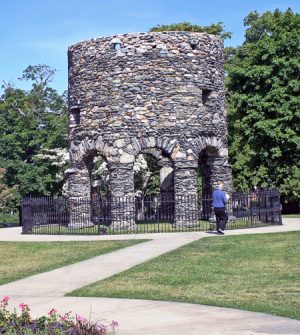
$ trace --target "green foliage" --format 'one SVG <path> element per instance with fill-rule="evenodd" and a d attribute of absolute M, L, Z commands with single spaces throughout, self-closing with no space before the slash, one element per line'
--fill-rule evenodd
<path fill-rule="evenodd" d="M 300 101 L 299 97 L 300 85 L 299 81 L 300 65 L 300 15 L 293 13 L 290 9 L 283 13 L 278 10 L 260 15 L 256 12 L 252 12 L 246 17 L 244 22 L 247 27 L 245 43 L 235 50 L 228 50 L 226 68 L 227 74 L 226 83 L 228 103 L 228 120 L 229 126 L 230 156 L 233 168 L 235 188 L 244 189 L 257 185 L 266 186 L 271 182 L 273 186 L 279 187 L 287 200 L 300 197 L 300 180 L 299 176 L 300 162 Z"/>
<path fill-rule="evenodd" d="M 296 166 L 293 166 L 290 171 L 290 175 L 289 175 L 285 178 L 282 185 L 281 186 L 281 193 L 288 199 L 292 201 L 296 201 L 299 200 L 300 188 L 300 168 Z"/>
<path fill-rule="evenodd" d="M 19 215 L 18 211 L 9 210 L 11 209 L 7 208 L 10 206 L 6 206 L 4 211 L 1 211 L 0 214 L 0 228 L 2 228 L 8 226 L 17 226 L 20 224 L 19 219 Z M 13 205 L 12 203 L 12 207 L 15 207 L 14 203 Z"/>
<path fill-rule="evenodd" d="M 172 31 L 180 31 L 195 32 L 206 33 L 220 36 L 224 39 L 231 38 L 231 34 L 230 32 L 226 32 L 224 31 L 224 27 L 222 22 L 218 22 L 217 24 L 212 24 L 209 26 L 205 26 L 195 25 L 188 22 L 179 22 L 181 23 L 176 23 L 168 25 L 158 25 L 149 29 L 150 32 Z"/>
<path fill-rule="evenodd" d="M 10 188 L 10 187 L 7 186 L 4 179 L 5 179 L 4 175 L 5 175 L 6 170 L 2 168 L 0 168 L 0 211 L 8 208 L 12 201 L 15 197 L 16 195 L 16 191 L 15 187 Z"/>
<path fill-rule="evenodd" d="M 34 66 L 30 65 L 24 70 L 21 78 L 18 79 L 29 81 L 27 80 L 29 80 L 34 82 L 36 86 L 41 86 L 46 87 L 49 82 L 51 82 L 55 74 L 56 70 L 52 69 L 48 66 L 44 64 L 40 64 Z"/>
<path fill-rule="evenodd" d="M 32 89 L 27 92 L 7 85 L 0 101 L 0 166 L 6 169 L 7 185 L 11 187 L 18 186 L 18 196 L 33 195 L 43 195 L 58 194 L 61 186 L 56 182 L 56 176 L 58 169 L 49 162 L 36 159 L 36 155 L 46 149 L 61 148 L 67 147 L 67 124 L 66 101 L 65 94 L 61 96 L 55 90 L 48 86 L 55 71 L 44 65 L 29 66 L 24 72 L 22 79 L 29 80 L 33 80 Z"/>
<path fill-rule="evenodd" d="M 94 157 L 93 162 L 93 168 L 91 176 L 92 193 L 94 194 L 98 194 L 100 196 L 107 196 L 109 193 L 109 173 L 108 169 L 107 164 L 103 157 L 99 156 L 98 157 Z"/>
<path fill-rule="evenodd" d="M 143 195 L 152 195 L 160 193 L 160 168 L 161 168 L 158 164 L 157 159 L 153 156 L 149 154 L 139 154 L 146 165 L 138 167 L 142 163 L 136 162 L 136 167 L 134 175 L 134 179 L 135 191 L 139 192 Z"/>

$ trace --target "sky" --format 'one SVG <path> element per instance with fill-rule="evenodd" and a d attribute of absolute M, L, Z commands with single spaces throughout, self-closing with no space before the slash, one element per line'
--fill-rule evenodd
<path fill-rule="evenodd" d="M 290 7 L 295 12 L 300 12 L 300 0 L 232 0 L 228 1 L 214 0 L 78 0 L 0 0 L 0 87 L 4 82 L 13 84 L 17 87 L 29 90 L 30 84 L 17 80 L 29 65 L 45 64 L 57 70 L 52 86 L 61 93 L 67 89 L 67 51 L 69 46 L 77 42 L 93 38 L 131 32 L 143 32 L 159 24 L 168 24 L 186 21 L 200 25 L 208 25 L 222 21 L 226 31 L 233 32 L 233 37 L 225 42 L 225 46 L 236 46 L 243 43 L 245 28 L 242 20 L 252 11 L 256 10 L 260 13 L 278 8 L 283 11 Z M 4 91 L 0 89 L 0 93 Z"/>

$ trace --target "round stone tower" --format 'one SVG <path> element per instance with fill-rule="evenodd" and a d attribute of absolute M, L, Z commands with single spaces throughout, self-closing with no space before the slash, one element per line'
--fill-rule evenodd
<path fill-rule="evenodd" d="M 157 33 L 134 33 L 94 39 L 76 44 L 69 48 L 69 138 L 72 167 L 69 171 L 69 198 L 89 198 L 91 191 L 91 173 L 93 158 L 99 154 L 107 161 L 110 174 L 110 194 L 114 197 L 132 196 L 134 192 L 133 164 L 137 155 L 141 153 L 152 154 L 158 159 L 162 167 L 162 180 L 172 173 L 173 188 L 175 197 L 197 194 L 197 168 L 201 167 L 203 178 L 202 184 L 203 194 L 211 194 L 213 182 L 224 181 L 225 190 L 230 190 L 231 172 L 228 161 L 226 115 L 225 104 L 223 58 L 223 42 L 220 37 L 202 33 L 174 32 L 161 32 Z M 175 212 L 187 211 L 188 205 L 184 200 L 175 202 Z M 134 206 L 125 210 L 131 225 L 134 220 Z M 89 217 L 88 208 L 82 215 Z M 196 219 L 191 218 L 191 226 Z M 191 213 L 196 211 L 192 208 Z"/>

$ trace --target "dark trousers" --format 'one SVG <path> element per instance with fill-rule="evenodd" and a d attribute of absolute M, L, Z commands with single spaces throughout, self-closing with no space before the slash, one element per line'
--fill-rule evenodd
<path fill-rule="evenodd" d="M 226 212 L 225 207 L 214 207 L 214 211 L 216 216 L 217 230 L 219 229 L 224 230 L 226 227 L 227 222 L 228 218 L 228 216 Z"/>

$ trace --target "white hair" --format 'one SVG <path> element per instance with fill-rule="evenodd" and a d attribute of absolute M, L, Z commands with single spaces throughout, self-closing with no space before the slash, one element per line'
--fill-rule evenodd
<path fill-rule="evenodd" d="M 223 182 L 218 182 L 215 187 L 217 189 L 222 190 L 223 188 Z"/>

